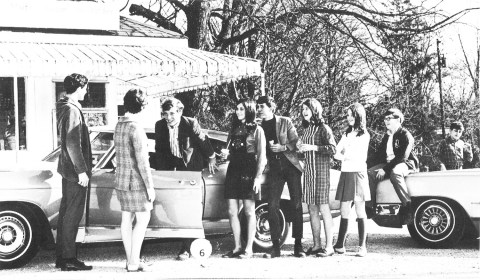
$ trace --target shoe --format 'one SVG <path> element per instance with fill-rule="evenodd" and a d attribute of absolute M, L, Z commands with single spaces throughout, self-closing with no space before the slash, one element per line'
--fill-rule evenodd
<path fill-rule="evenodd" d="M 128 264 L 127 267 L 127 272 L 139 272 L 143 270 L 140 270 L 140 265 L 138 264 Z"/>
<path fill-rule="evenodd" d="M 316 254 L 317 257 L 326 257 L 333 256 L 334 254 L 334 250 L 328 251 L 326 249 L 322 249 L 319 253 Z"/>
<path fill-rule="evenodd" d="M 358 249 L 356 256 L 361 257 L 365 257 L 367 255 L 367 251 L 366 246 L 359 246 Z"/>
<path fill-rule="evenodd" d="M 312 255 L 316 255 L 318 253 L 323 249 L 321 248 L 314 250 L 313 251 L 313 247 L 311 247 L 306 251 L 306 255 L 308 256 Z"/>
<path fill-rule="evenodd" d="M 334 248 L 334 252 L 338 254 L 344 254 L 346 252 L 345 247 L 339 247 L 341 248 L 333 247 Z"/>
<path fill-rule="evenodd" d="M 181 251 L 177 256 L 176 260 L 183 261 L 188 260 L 190 257 L 190 253 L 186 251 Z"/>
<path fill-rule="evenodd" d="M 240 257 L 238 256 L 244 252 L 241 250 L 236 252 L 230 251 L 222 255 L 222 258 L 235 258 Z"/>
<path fill-rule="evenodd" d="M 85 265 L 85 263 L 78 260 L 79 259 L 74 258 L 72 259 L 64 259 L 64 262 L 62 266 L 61 267 L 61 271 L 83 271 L 92 270 L 93 267 L 91 266 Z"/>
<path fill-rule="evenodd" d="M 305 258 L 306 256 L 306 254 L 303 249 L 302 245 L 295 245 L 294 248 L 294 253 L 293 255 L 298 258 Z"/>
<path fill-rule="evenodd" d="M 281 256 L 280 248 L 272 248 L 270 253 L 267 253 L 263 255 L 263 258 L 271 259 L 272 258 L 276 258 Z"/>
<path fill-rule="evenodd" d="M 253 253 L 247 252 L 248 251 L 245 251 L 241 252 L 238 256 L 238 258 L 243 259 L 249 259 L 253 257 Z"/>
<path fill-rule="evenodd" d="M 55 268 L 62 268 L 62 267 L 64 264 L 64 260 L 61 258 L 57 258 L 55 264 Z"/>
<path fill-rule="evenodd" d="M 150 263 L 148 263 L 144 261 L 140 261 L 139 265 L 138 266 L 138 271 L 145 272 L 151 271 L 151 268 L 152 264 Z"/>

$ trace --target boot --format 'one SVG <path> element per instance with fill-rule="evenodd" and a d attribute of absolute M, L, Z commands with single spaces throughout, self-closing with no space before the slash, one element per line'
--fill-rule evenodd
<path fill-rule="evenodd" d="M 275 258 L 280 257 L 281 254 L 280 249 L 280 245 L 278 240 L 274 240 L 272 241 L 273 245 L 270 253 L 267 253 L 262 257 L 270 259 L 271 258 Z"/>
<path fill-rule="evenodd" d="M 357 219 L 358 225 L 359 245 L 359 249 L 356 255 L 360 257 L 362 257 L 366 256 L 367 252 L 366 245 L 367 234 L 366 233 L 366 219 L 364 218 L 359 218 Z"/>
<path fill-rule="evenodd" d="M 347 219 L 341 218 L 339 229 L 338 237 L 335 245 L 333 246 L 336 253 L 341 254 L 345 253 L 345 249 L 344 246 L 348 229 L 348 224 L 349 220 Z"/>

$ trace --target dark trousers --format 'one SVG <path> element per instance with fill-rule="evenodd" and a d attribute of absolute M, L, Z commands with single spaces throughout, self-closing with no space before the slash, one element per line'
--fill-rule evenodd
<path fill-rule="evenodd" d="M 285 157 L 282 155 L 280 159 L 269 159 L 270 170 L 268 174 L 269 182 L 269 195 L 268 200 L 270 232 L 272 240 L 279 240 L 281 235 L 279 217 L 278 213 L 279 211 L 281 196 L 286 181 L 290 194 L 290 198 L 294 205 L 293 226 L 292 238 L 303 238 L 303 220 L 302 197 L 301 177 L 302 173 Z"/>
<path fill-rule="evenodd" d="M 57 226 L 57 233 L 56 254 L 57 258 L 69 259 L 70 258 L 77 258 L 76 246 L 75 242 L 78 230 L 79 224 L 82 218 L 84 212 L 86 195 L 87 188 L 83 187 L 77 183 L 71 182 L 63 178 L 62 181 L 62 195 Z"/>
<path fill-rule="evenodd" d="M 398 197 L 403 205 L 407 205 L 411 200 L 410 196 L 407 191 L 407 187 L 406 185 L 405 178 L 411 171 L 405 163 L 400 163 L 393 168 L 390 174 L 386 174 L 386 178 L 388 176 Z M 376 197 L 378 182 L 379 182 L 376 178 L 377 170 L 386 165 L 384 164 L 379 164 L 368 169 L 369 184 L 371 195 L 371 203 L 372 207 L 376 207 Z"/>

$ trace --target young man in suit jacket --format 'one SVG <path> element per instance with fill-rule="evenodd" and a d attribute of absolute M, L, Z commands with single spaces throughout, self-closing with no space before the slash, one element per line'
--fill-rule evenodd
<path fill-rule="evenodd" d="M 408 193 L 405 178 L 409 173 L 417 171 L 419 163 L 415 153 L 413 150 L 414 146 L 414 138 L 408 130 L 402 127 L 404 116 L 400 110 L 396 108 L 391 108 L 384 113 L 384 121 L 387 131 L 382 140 L 379 148 L 374 157 L 374 166 L 369 168 L 368 172 L 371 195 L 371 202 L 372 208 L 367 212 L 371 215 L 375 215 L 376 211 L 376 191 L 377 185 L 385 176 L 389 176 L 391 182 L 402 204 L 401 211 L 401 215 L 404 219 L 403 223 L 409 223 L 411 220 L 410 210 L 411 204 L 411 199 Z"/>
<path fill-rule="evenodd" d="M 83 215 L 87 189 L 91 175 L 92 154 L 91 151 L 89 133 L 81 108 L 79 101 L 83 100 L 86 93 L 88 80 L 85 76 L 78 74 L 71 74 L 64 79 L 64 86 L 66 91 L 66 95 L 56 103 L 57 126 L 61 141 L 61 150 L 59 158 L 57 171 L 62 175 L 62 196 L 59 213 L 57 227 L 56 267 L 64 271 L 91 270 L 93 266 L 88 266 L 77 259 L 76 244 L 75 244 L 78 227 Z"/>
<path fill-rule="evenodd" d="M 267 155 L 269 170 L 268 174 L 269 188 L 269 193 L 268 200 L 270 229 L 273 246 L 272 251 L 268 254 L 263 255 L 266 258 L 275 258 L 281 256 L 279 241 L 281 232 L 278 213 L 280 204 L 281 195 L 286 182 L 288 186 L 291 200 L 294 206 L 293 221 L 293 228 L 292 237 L 295 238 L 294 253 L 294 257 L 306 257 L 301 241 L 303 237 L 303 219 L 301 178 L 303 170 L 298 158 L 296 144 L 299 139 L 295 128 L 290 118 L 273 114 L 276 107 L 272 97 L 262 96 L 257 99 L 257 112 L 262 121 L 261 125 L 264 130 L 267 143 Z"/>
<path fill-rule="evenodd" d="M 211 144 L 207 136 L 201 131 L 201 127 L 196 119 L 182 116 L 184 106 L 181 101 L 175 98 L 168 98 L 162 104 L 162 119 L 155 124 L 155 170 L 162 170 L 193 171 L 202 171 L 204 164 L 204 159 L 208 159 L 209 171 L 213 174 L 216 168 L 216 162 L 215 153 Z M 177 258 L 179 260 L 185 260 L 189 258 L 190 254 L 188 248 L 190 243 L 188 239 L 184 244 Z"/>

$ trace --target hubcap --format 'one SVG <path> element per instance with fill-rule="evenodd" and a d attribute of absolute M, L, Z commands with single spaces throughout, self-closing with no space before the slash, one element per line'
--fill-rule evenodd
<path fill-rule="evenodd" d="M 14 235 L 11 229 L 12 228 L 7 228 L 2 232 L 1 237 L 1 241 L 2 239 L 4 243 L 12 243 L 10 242 L 14 239 Z"/>
<path fill-rule="evenodd" d="M 258 239 L 266 242 L 270 241 L 270 230 L 269 223 L 267 217 L 268 213 L 265 209 L 260 209 L 257 213 L 257 229 L 256 234 Z"/>
<path fill-rule="evenodd" d="M 0 218 L 0 256 L 2 256 L 16 252 L 20 248 L 21 248 L 24 243 L 25 239 L 25 229 L 22 223 L 17 218 L 9 216 L 5 216 Z"/>
<path fill-rule="evenodd" d="M 432 235 L 439 235 L 444 233 L 450 227 L 452 222 L 452 218 L 450 214 L 446 209 L 439 205 L 431 205 L 424 210 L 419 223 L 423 230 Z"/>

